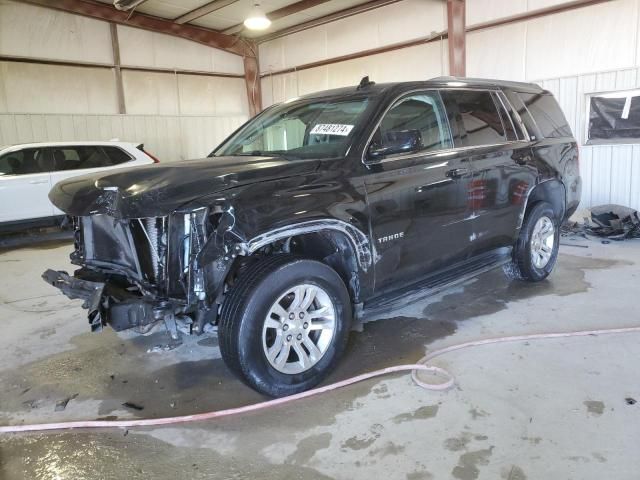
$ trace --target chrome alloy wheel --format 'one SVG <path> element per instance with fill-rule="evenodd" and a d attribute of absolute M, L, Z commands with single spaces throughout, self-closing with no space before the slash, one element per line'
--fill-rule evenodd
<path fill-rule="evenodd" d="M 541 269 L 545 267 L 549 262 L 553 253 L 555 241 L 555 228 L 552 220 L 549 217 L 543 216 L 538 219 L 535 225 L 531 237 L 531 256 L 532 262 L 536 268 Z"/>
<path fill-rule="evenodd" d="M 292 287 L 284 292 L 271 307 L 266 317 L 263 328 L 262 339 L 264 353 L 271 366 L 280 372 L 287 374 L 295 374 L 305 372 L 314 366 L 323 356 L 331 344 L 336 326 L 336 309 L 327 292 L 317 285 L 303 284 Z"/>

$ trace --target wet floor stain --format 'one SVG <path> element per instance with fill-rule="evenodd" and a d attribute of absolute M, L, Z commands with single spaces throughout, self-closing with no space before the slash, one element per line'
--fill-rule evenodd
<path fill-rule="evenodd" d="M 601 401 L 594 401 L 588 400 L 583 402 L 587 410 L 587 413 L 594 416 L 599 416 L 603 414 L 605 407 L 604 403 Z"/>
<path fill-rule="evenodd" d="M 527 478 L 524 472 L 518 465 L 513 465 L 507 469 L 503 469 L 501 474 L 501 478 L 505 480 L 526 480 Z"/>
<path fill-rule="evenodd" d="M 374 442 L 380 438 L 383 428 L 381 424 L 374 424 L 369 431 L 364 434 L 353 436 L 349 438 L 341 444 L 341 450 L 346 451 L 351 450 L 356 451 L 365 449 L 371 446 Z"/>
<path fill-rule="evenodd" d="M 292 454 L 288 456 L 285 462 L 300 465 L 308 463 L 318 451 L 329 447 L 332 436 L 333 435 L 325 431 L 325 433 L 314 435 L 304 438 L 297 443 L 296 449 Z"/>
<path fill-rule="evenodd" d="M 454 478 L 461 480 L 473 480 L 477 479 L 480 473 L 479 466 L 485 466 L 489 464 L 489 459 L 493 451 L 493 445 L 491 448 L 467 452 L 461 455 L 459 459 L 458 464 L 451 472 Z"/>
<path fill-rule="evenodd" d="M 439 405 L 427 405 L 420 408 L 413 412 L 405 413 L 397 415 L 391 420 L 397 424 L 420 419 L 428 419 L 436 417 L 437 413 L 438 413 Z"/>
<path fill-rule="evenodd" d="M 446 439 L 443 444 L 444 448 L 452 452 L 456 452 L 461 451 L 466 449 L 471 440 L 471 434 L 467 432 L 463 432 L 456 437 L 451 437 Z"/>
<path fill-rule="evenodd" d="M 555 270 L 549 278 L 541 282 L 535 283 L 508 280 L 499 268 L 485 274 L 465 287 L 463 291 L 447 295 L 439 302 L 427 305 L 423 312 L 424 316 L 446 322 L 456 322 L 479 316 L 493 314 L 505 309 L 510 302 L 552 294 L 560 296 L 566 296 L 586 292 L 591 286 L 585 278 L 585 271 L 607 269 L 616 266 L 633 265 L 629 262 L 607 259 L 599 259 L 566 255 L 562 255 Z"/>
<path fill-rule="evenodd" d="M 522 436 L 521 439 L 528 442 L 532 445 L 539 445 L 542 441 L 543 440 L 542 437 L 536 436 L 538 437 L 534 437 Z"/>
<path fill-rule="evenodd" d="M 406 447 L 402 445 L 399 445 L 390 441 L 385 443 L 382 447 L 371 449 L 368 454 L 368 456 L 373 457 L 377 459 L 383 458 L 387 456 L 396 456 L 401 454 L 405 451 Z"/>
<path fill-rule="evenodd" d="M 211 449 L 177 447 L 145 435 L 131 434 L 125 436 L 121 433 L 70 433 L 0 438 L 0 478 L 26 478 L 42 480 L 73 479 L 96 479 L 96 472 L 101 472 L 100 478 L 111 480 L 126 478 L 132 480 L 189 478 L 195 480 L 216 478 L 233 479 L 257 478 L 269 480 L 301 478 L 312 480 L 330 478 L 311 468 L 289 464 L 275 465 L 270 463 L 253 449 L 248 449 L 238 456 L 224 456 Z"/>
<path fill-rule="evenodd" d="M 162 366 L 163 358 L 158 358 L 146 353 L 148 348 L 165 338 L 165 333 L 160 333 L 147 337 L 136 337 L 132 340 L 122 340 L 110 330 L 97 334 L 83 334 L 71 339 L 76 349 L 63 352 L 23 366 L 20 370 L 2 372 L 1 383 L 6 386 L 2 394 L 2 410 L 6 412 L 23 412 L 25 402 L 29 401 L 47 404 L 56 399 L 76 394 L 79 400 L 100 399 L 101 403 L 98 414 L 103 417 L 121 409 L 123 402 L 142 406 L 145 411 L 130 411 L 134 415 L 149 418 L 219 409 L 261 401 L 265 398 L 238 381 L 226 368 L 221 359 L 206 359 L 195 361 L 185 361 Z"/>
<path fill-rule="evenodd" d="M 597 452 L 592 452 L 592 457 L 601 463 L 605 463 L 607 462 L 607 458 L 603 455 Z"/>
<path fill-rule="evenodd" d="M 477 420 L 477 419 L 482 417 L 486 417 L 490 415 L 489 413 L 481 409 L 474 407 L 469 410 L 469 412 L 473 420 Z"/>
<path fill-rule="evenodd" d="M 412 472 L 406 475 L 406 480 L 431 480 L 435 477 L 429 472 L 425 471 L 415 471 L 417 472 Z"/>

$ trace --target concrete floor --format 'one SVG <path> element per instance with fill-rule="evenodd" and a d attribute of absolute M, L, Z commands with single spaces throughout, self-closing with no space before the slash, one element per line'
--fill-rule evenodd
<path fill-rule="evenodd" d="M 445 393 L 430 393 L 413 386 L 409 376 L 400 374 L 359 384 L 334 393 L 251 415 L 177 427 L 0 436 L 0 478 L 5 479 L 161 479 L 188 478 L 369 479 L 374 475 L 390 479 L 640 479 L 640 405 L 625 399 L 640 399 L 640 333 L 487 346 L 451 353 L 434 361 L 456 374 L 457 388 Z M 8 251 L 0 254 L 0 424 L 7 424 L 84 419 L 136 418 L 195 413 L 256 402 L 262 398 L 230 376 L 221 361 L 215 335 L 188 338 L 176 349 L 148 353 L 154 346 L 168 344 L 161 331 L 147 336 L 118 335 L 111 331 L 89 334 L 86 318 L 77 301 L 69 301 L 38 278 L 46 267 L 71 269 L 66 257 L 71 247 L 59 244 Z M 384 366 L 417 361 L 426 351 L 471 340 L 507 335 L 640 325 L 638 302 L 640 242 L 603 245 L 597 241 L 564 241 L 589 247 L 562 247 L 558 267 L 549 280 L 536 285 L 508 282 L 498 270 L 434 298 L 401 303 L 390 318 L 371 318 L 363 333 L 352 333 L 347 356 L 330 381 Z M 56 403 L 69 399 L 65 409 L 56 411 Z M 124 406 L 128 402 L 144 409 Z"/>

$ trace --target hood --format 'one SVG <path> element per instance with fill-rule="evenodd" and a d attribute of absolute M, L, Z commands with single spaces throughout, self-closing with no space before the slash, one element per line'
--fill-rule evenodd
<path fill-rule="evenodd" d="M 53 204 L 68 215 L 79 216 L 106 214 L 118 218 L 139 218 L 165 216 L 187 203 L 232 187 L 310 173 L 316 170 L 319 160 L 288 161 L 281 158 L 267 157 L 214 157 L 167 164 L 158 164 L 113 170 L 96 174 L 74 177 L 56 184 L 48 195 Z"/>

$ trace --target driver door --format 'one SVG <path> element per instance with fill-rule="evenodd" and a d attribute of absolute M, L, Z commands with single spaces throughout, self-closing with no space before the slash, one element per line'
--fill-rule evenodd
<path fill-rule="evenodd" d="M 448 115 L 439 93 L 435 91 L 425 91 L 410 94 L 396 101 L 385 114 L 373 135 L 365 155 L 365 163 L 370 172 L 364 178 L 370 214 L 372 234 L 379 260 L 375 267 L 375 294 L 382 293 L 413 283 L 438 270 L 469 257 L 472 230 L 471 225 L 471 209 L 468 200 L 468 191 L 472 177 L 471 167 L 466 158 L 453 149 L 453 139 L 457 132 L 457 122 Z"/>

